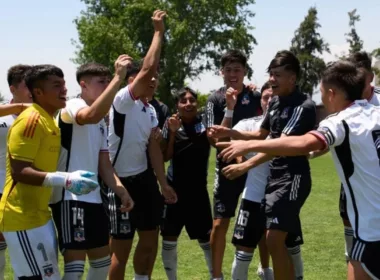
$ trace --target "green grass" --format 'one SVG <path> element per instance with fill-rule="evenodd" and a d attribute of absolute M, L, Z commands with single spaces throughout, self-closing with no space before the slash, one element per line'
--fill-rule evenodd
<path fill-rule="evenodd" d="M 339 216 L 338 207 L 339 188 L 340 184 L 333 165 L 330 154 L 320 157 L 311 161 L 313 181 L 312 191 L 302 210 L 301 215 L 305 243 L 302 247 L 302 252 L 304 261 L 305 279 L 310 280 L 314 280 L 327 279 L 331 280 L 338 279 L 345 279 L 346 269 L 344 254 L 344 243 L 343 226 Z M 178 279 L 185 280 L 204 280 L 209 279 L 207 270 L 202 251 L 196 241 L 190 241 L 184 230 L 178 244 Z M 224 269 L 225 279 L 230 279 L 231 266 L 234 255 L 234 248 L 230 242 L 235 221 L 232 220 L 227 238 L 228 242 L 224 259 Z M 153 274 L 152 279 L 157 280 L 163 280 L 167 278 L 164 271 L 160 254 L 161 246 L 160 246 Z M 214 179 L 215 155 L 214 150 L 210 158 L 208 187 L 211 198 Z M 258 253 L 255 252 L 254 260 L 251 265 L 250 270 L 250 279 L 257 279 L 256 274 L 258 259 Z M 133 279 L 133 270 L 131 261 L 128 265 L 125 279 Z M 12 268 L 8 265 L 5 279 L 13 279 Z M 60 255 L 61 272 L 63 271 L 62 260 Z"/>

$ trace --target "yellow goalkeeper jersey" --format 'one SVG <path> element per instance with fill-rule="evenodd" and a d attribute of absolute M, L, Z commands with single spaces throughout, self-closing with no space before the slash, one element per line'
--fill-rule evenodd
<path fill-rule="evenodd" d="M 26 230 L 36 228 L 45 225 L 51 218 L 51 213 L 48 205 L 52 190 L 50 187 L 43 187 L 15 181 L 11 175 L 10 159 L 31 163 L 33 168 L 46 172 L 56 172 L 61 143 L 60 130 L 55 119 L 37 104 L 33 105 L 20 114 L 9 130 L 7 140 L 6 179 L 3 194 L 0 203 L 0 231 L 4 232 Z"/>

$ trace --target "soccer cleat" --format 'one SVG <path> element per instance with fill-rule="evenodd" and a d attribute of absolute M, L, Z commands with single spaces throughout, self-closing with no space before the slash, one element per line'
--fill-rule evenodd
<path fill-rule="evenodd" d="M 258 277 L 262 280 L 274 280 L 274 276 L 273 269 L 270 267 L 266 269 L 265 273 L 263 268 L 262 267 L 260 263 L 257 272 Z"/>

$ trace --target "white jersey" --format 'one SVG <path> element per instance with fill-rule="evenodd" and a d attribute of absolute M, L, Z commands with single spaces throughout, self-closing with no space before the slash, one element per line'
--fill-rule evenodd
<path fill-rule="evenodd" d="M 144 172 L 147 168 L 147 147 L 150 135 L 153 128 L 157 127 L 158 123 L 155 110 L 153 106 L 134 97 L 128 86 L 119 91 L 115 98 L 110 112 L 109 129 L 109 134 L 108 141 L 111 161 L 119 177 L 126 177 L 136 175 Z"/>
<path fill-rule="evenodd" d="M 107 128 L 103 118 L 98 124 L 93 124 L 81 125 L 76 122 L 76 117 L 79 110 L 88 107 L 84 100 L 79 98 L 75 98 L 66 102 L 66 106 L 63 113 L 58 114 L 58 120 L 61 131 L 61 150 L 58 165 L 58 171 L 64 171 L 71 172 L 79 170 L 84 170 L 92 172 L 96 174 L 95 181 L 98 173 L 99 152 L 108 152 L 107 141 Z M 91 203 L 102 203 L 99 188 L 85 195 L 78 196 L 68 191 L 54 187 L 51 203 L 55 203 L 62 200 L 76 200 Z"/>
<path fill-rule="evenodd" d="M 0 192 L 2 195 L 5 182 L 6 166 L 7 143 L 7 137 L 9 128 L 17 117 L 16 115 L 10 115 L 6 116 L 0 117 Z"/>
<path fill-rule="evenodd" d="M 269 166 L 269 161 L 249 170 L 248 172 L 244 190 L 241 198 L 251 201 L 261 203 L 261 202 L 265 195 L 265 190 L 267 183 L 267 179 L 270 173 Z M 233 129 L 243 131 L 256 131 L 260 129 L 262 122 L 264 118 L 262 115 L 257 117 L 250 118 L 248 119 L 244 119 L 240 121 L 235 125 Z M 258 153 L 251 152 L 243 156 L 247 159 L 250 159 Z"/>
<path fill-rule="evenodd" d="M 354 102 L 351 106 L 336 114 L 331 115 L 321 122 L 317 131 L 309 132 L 316 136 L 329 146 L 339 176 L 343 184 L 347 199 L 347 210 L 350 221 L 354 230 L 355 237 L 367 242 L 380 241 L 380 107 L 369 104 L 367 100 L 359 100 Z"/>
<path fill-rule="evenodd" d="M 369 100 L 367 101 L 370 103 L 376 106 L 380 106 L 380 87 L 373 87 L 372 94 Z"/>

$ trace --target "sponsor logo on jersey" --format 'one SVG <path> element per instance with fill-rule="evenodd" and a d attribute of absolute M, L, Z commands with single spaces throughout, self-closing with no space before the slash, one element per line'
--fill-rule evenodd
<path fill-rule="evenodd" d="M 0 124 L 0 127 L 7 128 L 8 127 L 6 123 L 7 122 L 4 122 Z"/>

